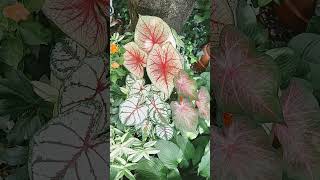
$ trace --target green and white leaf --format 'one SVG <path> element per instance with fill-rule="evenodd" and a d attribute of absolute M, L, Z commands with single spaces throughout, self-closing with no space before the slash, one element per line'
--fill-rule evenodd
<path fill-rule="evenodd" d="M 144 79 L 140 79 L 132 74 L 130 73 L 131 74 L 127 75 L 126 80 L 126 86 L 129 90 L 135 82 L 138 81 L 138 80 L 143 82 L 143 84 L 145 84 L 145 80 Z"/>
<path fill-rule="evenodd" d="M 170 119 L 171 115 L 170 105 L 162 100 L 161 99 L 158 95 L 154 94 L 147 97 L 146 102 L 148 109 L 150 120 L 156 124 L 166 124 L 170 123 Z"/>
<path fill-rule="evenodd" d="M 140 124 L 144 122 L 147 118 L 148 114 L 148 110 L 147 106 L 143 103 L 143 98 L 139 96 L 133 96 L 124 101 L 120 106 L 119 111 L 119 118 L 122 123 L 128 126 L 132 126 Z"/>
<path fill-rule="evenodd" d="M 174 129 L 171 126 L 167 125 L 156 125 L 155 129 L 156 135 L 160 138 L 164 140 L 168 140 L 172 139 L 174 133 Z"/>

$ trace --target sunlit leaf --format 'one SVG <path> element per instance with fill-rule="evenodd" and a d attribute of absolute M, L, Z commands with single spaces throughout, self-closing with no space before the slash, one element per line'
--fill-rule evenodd
<path fill-rule="evenodd" d="M 171 126 L 167 125 L 156 125 L 155 129 L 156 135 L 160 138 L 164 140 L 168 140 L 172 139 L 174 131 L 174 130 Z"/>
<path fill-rule="evenodd" d="M 188 97 L 195 99 L 196 97 L 196 91 L 197 89 L 195 80 L 194 80 L 184 71 L 182 69 L 174 79 L 174 85 L 176 89 L 178 94 L 183 96 Z"/>
<path fill-rule="evenodd" d="M 134 96 L 130 98 L 129 98 L 126 100 L 120 105 L 119 114 L 120 121 L 124 124 L 130 126 L 141 124 L 147 118 L 148 114 L 148 108 L 143 102 L 143 98 L 140 96 Z"/>
<path fill-rule="evenodd" d="M 191 103 L 188 100 L 184 99 L 180 102 L 172 101 L 170 105 L 172 110 L 173 120 L 175 125 L 179 130 L 184 131 L 191 132 L 195 132 L 197 128 L 198 122 L 198 113 Z"/>
<path fill-rule="evenodd" d="M 140 78 L 142 78 L 144 74 L 144 67 L 146 67 L 147 54 L 142 50 L 140 49 L 136 43 L 132 42 L 131 42 L 127 44 L 123 47 L 127 50 L 126 51 L 123 56 L 124 56 L 124 64 L 123 64 L 131 73 Z"/>
<path fill-rule="evenodd" d="M 158 95 L 154 94 L 155 95 L 149 95 L 151 96 L 147 97 L 146 104 L 148 108 L 149 112 L 149 116 L 150 120 L 154 122 L 156 124 L 160 123 L 164 124 L 168 124 L 170 121 L 171 114 L 170 105 L 162 100 L 161 99 Z"/>
<path fill-rule="evenodd" d="M 156 45 L 154 45 L 154 47 L 150 53 L 147 60 L 147 73 L 151 81 L 157 88 L 163 92 L 168 96 L 170 96 L 174 86 L 173 81 L 174 78 L 182 68 L 182 66 L 180 56 L 176 49 L 169 43 L 167 43 L 162 46 Z"/>

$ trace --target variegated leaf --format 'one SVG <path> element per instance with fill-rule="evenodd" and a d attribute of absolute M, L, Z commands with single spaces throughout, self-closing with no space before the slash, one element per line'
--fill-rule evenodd
<path fill-rule="evenodd" d="M 142 123 L 147 119 L 148 115 L 148 109 L 146 105 L 142 102 L 144 101 L 142 97 L 140 96 L 133 96 L 129 98 L 122 103 L 119 108 L 119 115 L 120 121 L 124 124 L 128 126 L 132 126 L 141 124 Z"/>
<path fill-rule="evenodd" d="M 191 97 L 189 98 L 195 99 L 196 97 L 196 91 L 197 89 L 195 80 L 194 80 L 184 71 L 182 69 L 174 79 L 174 85 L 176 89 L 178 94 L 187 97 Z"/>
<path fill-rule="evenodd" d="M 144 72 L 144 68 L 146 65 L 147 55 L 144 51 L 140 49 L 136 43 L 132 42 L 131 42 L 127 44 L 123 47 L 127 50 L 126 51 L 123 56 L 124 56 L 124 63 L 123 65 L 133 74 L 139 78 L 143 78 Z"/>
<path fill-rule="evenodd" d="M 184 99 L 180 102 L 172 101 L 170 105 L 171 106 L 173 119 L 175 125 L 179 130 L 189 132 L 195 132 L 197 128 L 198 122 L 198 113 L 191 103 L 188 100 Z"/>
<path fill-rule="evenodd" d="M 164 140 L 168 140 L 172 139 L 174 131 L 174 129 L 169 125 L 156 125 L 155 129 L 156 135 L 160 138 Z"/>
<path fill-rule="evenodd" d="M 157 124 L 161 123 L 162 124 L 166 124 L 170 123 L 170 119 L 171 115 L 170 105 L 162 100 L 161 99 L 158 95 L 154 94 L 147 97 L 146 102 L 146 104 L 149 110 L 149 116 L 150 120 Z"/>

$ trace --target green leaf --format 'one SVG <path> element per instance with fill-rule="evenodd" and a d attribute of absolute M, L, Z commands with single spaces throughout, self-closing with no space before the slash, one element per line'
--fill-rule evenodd
<path fill-rule="evenodd" d="M 59 90 L 52 86 L 48 84 L 38 81 L 32 81 L 31 84 L 32 82 L 34 92 L 46 101 L 55 103 L 56 102 L 57 102 L 59 95 Z"/>
<path fill-rule="evenodd" d="M 170 169 L 173 169 L 177 168 L 178 164 L 182 161 L 183 157 L 183 153 L 176 144 L 172 143 L 173 142 L 163 140 L 159 140 L 156 144 L 155 147 L 160 151 L 158 154 L 159 159 L 164 163 L 164 165 Z"/>
<path fill-rule="evenodd" d="M 320 16 L 313 16 L 310 20 L 308 24 L 306 32 L 311 33 L 320 34 Z"/>
<path fill-rule="evenodd" d="M 303 33 L 296 36 L 292 39 L 290 41 L 288 45 L 288 46 L 301 56 L 302 59 L 307 62 L 318 64 L 320 64 L 320 50 L 319 52 L 320 46 L 320 35 L 311 33 Z"/>
<path fill-rule="evenodd" d="M 195 165 L 200 162 L 201 159 L 204 154 L 205 148 L 209 141 L 209 137 L 203 136 L 202 136 L 198 137 L 198 138 L 194 140 L 193 145 L 194 143 L 194 147 L 196 147 L 195 153 L 192 159 L 192 164 Z"/>
<path fill-rule="evenodd" d="M 167 179 L 170 180 L 182 180 L 182 178 L 181 178 L 179 170 L 177 168 L 175 169 L 170 170 L 170 171 L 167 176 Z"/>
<path fill-rule="evenodd" d="M 46 28 L 41 24 L 39 22 L 33 21 L 25 21 L 27 22 L 22 22 L 19 27 L 19 30 L 22 36 L 23 41 L 27 44 L 30 45 L 40 45 L 42 44 L 47 45 L 49 41 L 50 43 L 51 38 L 51 34 L 50 30 Z"/>
<path fill-rule="evenodd" d="M 22 40 L 16 37 L 9 37 L 1 42 L 0 53 L 0 61 L 1 61 L 15 68 L 16 69 L 23 56 L 23 45 Z"/>
<path fill-rule="evenodd" d="M 0 161 L 4 161 L 5 162 L 11 166 L 15 166 L 18 165 L 23 164 L 26 162 L 28 155 L 28 148 L 23 146 L 14 146 L 16 147 L 1 149 L 0 152 Z"/>
<path fill-rule="evenodd" d="M 242 32 L 248 36 L 248 38 L 252 40 L 256 45 L 260 45 L 264 44 L 268 42 L 268 32 L 262 25 L 255 23 L 251 24 L 249 24 L 243 27 L 242 28 Z"/>
<path fill-rule="evenodd" d="M 24 4 L 27 9 L 31 12 L 37 12 L 41 10 L 43 3 L 44 5 L 45 0 L 24 0 Z"/>
<path fill-rule="evenodd" d="M 320 90 L 320 64 L 316 64 L 310 63 L 310 79 L 312 86 L 315 90 Z"/>
<path fill-rule="evenodd" d="M 266 6 L 268 4 L 272 2 L 272 0 L 258 0 L 258 6 L 261 7 Z"/>
<path fill-rule="evenodd" d="M 127 169 L 124 170 L 124 175 L 130 180 L 136 180 L 136 179 L 132 173 Z"/>
<path fill-rule="evenodd" d="M 257 21 L 255 13 L 253 8 L 249 5 L 248 6 L 247 0 L 240 0 L 238 3 L 237 12 L 236 10 L 236 15 L 237 21 L 235 21 L 240 23 L 237 23 L 237 25 L 240 29 L 245 26 L 249 24 L 256 24 Z"/>
<path fill-rule="evenodd" d="M 28 173 L 28 169 L 27 165 L 24 165 L 24 166 L 16 168 L 13 173 L 8 176 L 6 180 L 26 180 L 30 179 L 27 177 L 29 176 Z"/>
<path fill-rule="evenodd" d="M 136 179 L 143 180 L 166 180 L 167 169 L 166 168 L 160 160 L 156 158 L 151 158 L 151 160 L 143 160 L 139 161 L 139 162 L 136 169 Z"/>
<path fill-rule="evenodd" d="M 201 158 L 201 162 L 199 163 L 198 172 L 201 176 L 206 177 L 210 177 L 210 151 L 207 151 L 203 157 Z"/>
<path fill-rule="evenodd" d="M 183 153 L 185 158 L 188 160 L 193 158 L 195 154 L 195 149 L 192 143 L 186 138 L 180 135 L 177 135 L 176 140 L 178 146 L 179 146 Z"/>

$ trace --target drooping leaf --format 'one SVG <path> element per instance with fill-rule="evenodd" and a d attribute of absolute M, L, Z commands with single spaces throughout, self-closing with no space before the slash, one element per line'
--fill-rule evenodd
<path fill-rule="evenodd" d="M 201 159 L 200 164 L 199 162 L 198 172 L 201 176 L 206 177 L 210 177 L 210 151 L 209 146 L 210 148 L 210 142 L 206 145 L 205 152 Z"/>
<path fill-rule="evenodd" d="M 122 103 L 119 108 L 119 115 L 120 121 L 124 124 L 128 126 L 138 125 L 145 121 L 148 116 L 148 107 L 144 104 L 143 99 L 141 96 L 131 96 L 133 97 L 129 98 Z"/>
<path fill-rule="evenodd" d="M 140 48 L 146 52 L 150 52 L 156 44 L 161 45 L 166 42 L 169 38 L 171 36 L 173 37 L 169 26 L 160 18 L 152 16 L 144 16 L 140 15 L 139 18 L 135 31 L 134 40 Z"/>
<path fill-rule="evenodd" d="M 212 65 L 214 69 L 213 82 L 213 88 L 219 108 L 222 108 L 225 112 L 236 113 L 246 113 L 247 116 L 251 116 L 255 120 L 261 122 L 281 122 L 283 119 L 280 104 L 278 99 L 279 79 L 279 74 L 277 66 L 273 63 L 272 59 L 264 55 L 255 55 L 250 49 L 250 44 L 246 37 L 240 33 L 234 28 L 228 25 L 224 30 L 221 40 L 221 49 L 216 55 L 216 59 Z"/>
<path fill-rule="evenodd" d="M 167 43 L 162 46 L 160 46 L 156 44 L 150 53 L 147 60 L 147 73 L 151 81 L 157 88 L 163 92 L 169 97 L 174 87 L 173 79 L 178 73 L 182 68 L 182 66 L 180 56 L 176 49 L 169 43 Z"/>
<path fill-rule="evenodd" d="M 195 154 L 195 147 L 193 145 L 187 138 L 180 135 L 177 135 L 175 139 L 176 139 L 176 142 L 179 147 L 182 151 L 186 160 L 188 160 L 192 159 Z"/>
<path fill-rule="evenodd" d="M 41 129 L 34 137 L 31 146 L 31 157 L 28 165 L 30 169 L 30 178 L 34 180 L 65 179 L 76 179 L 80 177 L 86 177 L 87 180 L 106 179 L 108 168 L 107 155 L 108 157 L 108 147 L 106 142 L 100 138 L 96 138 L 94 132 L 93 132 L 95 124 L 102 112 L 102 109 L 99 103 L 96 104 L 89 101 L 51 120 L 49 124 Z"/>
<path fill-rule="evenodd" d="M 69 36 L 87 49 L 92 53 L 95 54 L 103 52 L 106 49 L 108 36 L 107 26 L 109 1 L 103 0 L 86 0 L 64 1 L 48 0 L 43 4 L 42 10 L 47 17 L 51 20 L 64 32 Z"/>
<path fill-rule="evenodd" d="M 140 49 L 136 43 L 132 42 L 131 42 L 127 44 L 123 47 L 127 50 L 126 51 L 123 56 L 124 56 L 124 63 L 123 65 L 133 74 L 139 78 L 142 78 L 144 74 L 144 67 L 146 67 L 147 58 L 147 54 L 142 50 Z"/>
<path fill-rule="evenodd" d="M 178 73 L 178 74 L 174 79 L 174 85 L 176 89 L 178 94 L 187 97 L 191 97 L 189 98 L 195 99 L 196 97 L 196 91 L 197 89 L 195 80 L 192 79 L 187 73 L 182 70 Z"/>
<path fill-rule="evenodd" d="M 100 103 L 103 109 L 103 111 L 98 123 L 95 128 L 99 131 L 105 128 L 107 116 L 108 115 L 107 110 L 108 89 L 107 88 L 107 67 L 105 59 L 103 57 L 95 56 L 91 56 L 84 59 L 81 66 L 76 69 L 65 81 L 62 88 L 61 98 L 60 105 L 60 112 L 62 113 L 76 106 L 79 106 L 83 101 L 94 100 Z"/>
<path fill-rule="evenodd" d="M 161 99 L 158 95 L 154 94 L 147 97 L 146 102 L 146 106 L 147 104 L 150 120 L 152 121 L 156 124 L 162 123 L 160 124 L 166 124 L 170 123 L 170 119 L 171 115 L 170 105 L 162 100 Z"/>
<path fill-rule="evenodd" d="M 210 119 L 210 95 L 208 91 L 205 87 L 202 86 L 199 90 L 198 93 L 198 98 L 196 102 L 196 104 L 199 110 L 199 117 L 208 120 Z"/>
<path fill-rule="evenodd" d="M 183 153 L 179 148 L 177 145 L 172 142 L 164 140 L 158 140 L 155 146 L 160 151 L 158 154 L 159 159 L 163 162 L 164 165 L 170 169 L 174 169 L 177 168 L 178 164 L 182 161 L 183 157 Z"/>
<path fill-rule="evenodd" d="M 287 164 L 288 176 L 299 177 L 305 179 L 317 179 L 320 175 L 319 171 L 320 165 L 320 158 L 319 143 L 320 135 L 319 131 L 320 125 L 320 110 L 318 102 L 313 95 L 308 83 L 303 80 L 294 78 L 292 79 L 288 88 L 283 93 L 282 91 L 281 102 L 286 125 L 275 125 L 272 131 L 273 135 L 277 137 L 282 146 L 283 152 L 283 158 Z"/>
<path fill-rule="evenodd" d="M 292 38 L 288 44 L 288 46 L 294 50 L 294 51 L 300 55 L 303 60 L 311 63 L 320 64 L 320 54 L 319 50 L 320 46 L 320 35 L 311 33 L 302 33 Z"/>
<path fill-rule="evenodd" d="M 174 130 L 170 125 L 164 125 L 160 124 L 162 125 L 156 125 L 155 128 L 156 135 L 160 138 L 164 140 L 171 140 L 173 136 Z"/>
<path fill-rule="evenodd" d="M 197 128 L 198 122 L 198 113 L 196 110 L 188 100 L 184 99 L 180 102 L 172 101 L 170 105 L 172 110 L 173 120 L 175 125 L 179 130 L 184 131 L 191 132 L 195 132 Z"/>
<path fill-rule="evenodd" d="M 270 144 L 268 137 L 263 128 L 254 125 L 248 122 L 247 117 L 241 116 L 237 116 L 233 122 L 229 127 L 222 130 L 221 131 L 214 127 L 212 132 L 213 142 L 211 163 L 213 163 L 212 174 L 213 179 L 222 180 L 226 179 L 243 180 L 255 179 L 266 180 L 282 180 L 282 171 L 280 161 L 280 159 L 275 151 Z"/>

